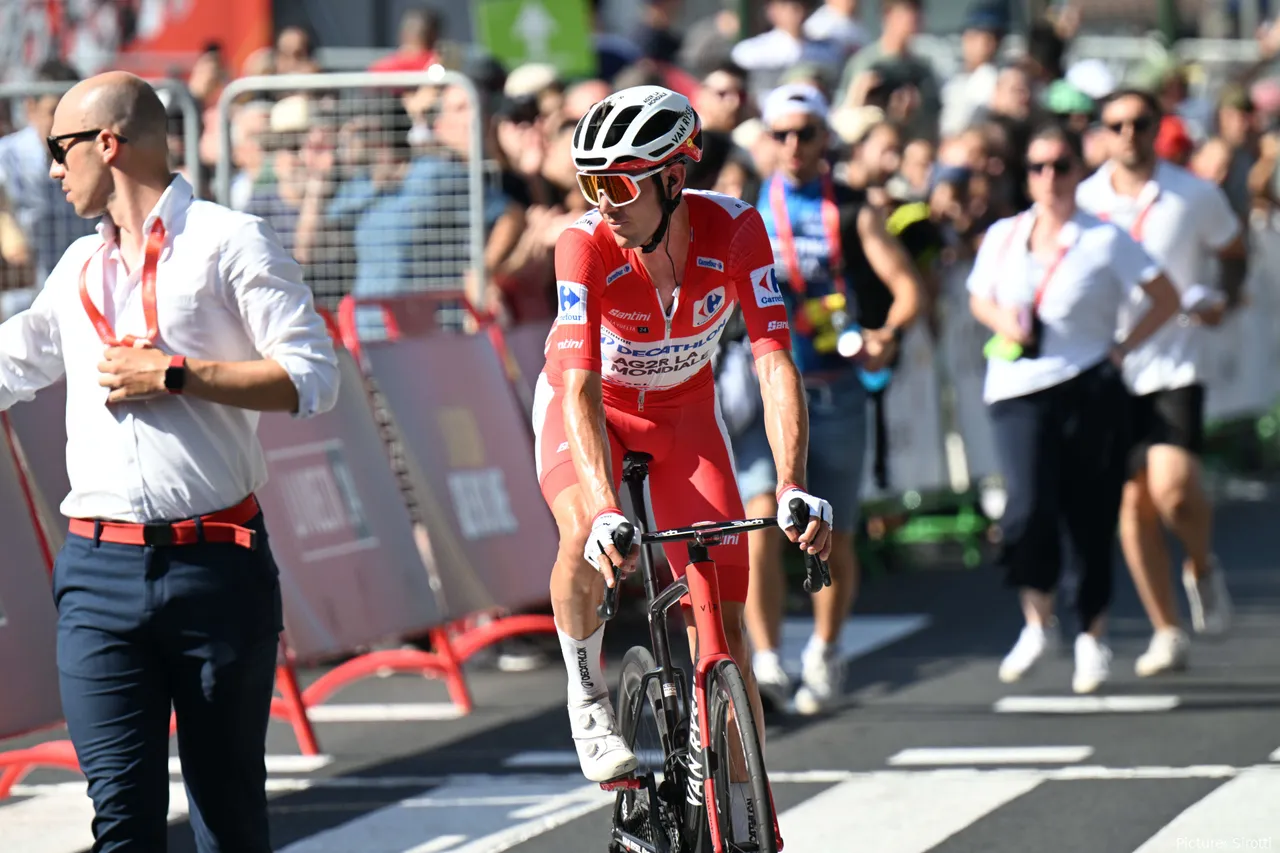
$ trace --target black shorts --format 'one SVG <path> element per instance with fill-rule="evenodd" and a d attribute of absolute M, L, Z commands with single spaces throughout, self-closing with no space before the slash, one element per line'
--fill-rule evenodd
<path fill-rule="evenodd" d="M 1146 452 L 1152 445 L 1161 444 L 1177 446 L 1197 455 L 1202 452 L 1204 444 L 1204 388 L 1198 384 L 1175 389 L 1158 391 L 1147 395 L 1132 397 L 1133 407 L 1131 424 L 1134 443 L 1130 471 L 1135 473 L 1145 467 Z"/>

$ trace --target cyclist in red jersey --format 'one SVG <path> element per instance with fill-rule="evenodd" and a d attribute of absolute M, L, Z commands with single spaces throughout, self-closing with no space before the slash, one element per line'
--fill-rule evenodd
<path fill-rule="evenodd" d="M 659 528 L 741 518 L 744 511 L 736 484 L 729 443 L 716 406 L 711 357 L 735 305 L 740 304 L 753 345 L 769 437 L 779 476 L 779 524 L 792 542 L 826 560 L 830 550 L 831 504 L 804 492 L 809 423 L 801 379 L 791 358 L 788 318 L 773 270 L 773 254 L 760 216 L 751 205 L 721 194 L 684 190 L 687 164 L 701 160 L 700 120 L 686 98 L 662 87 L 644 86 L 621 90 L 593 106 L 575 128 L 572 150 L 581 190 L 596 207 L 563 233 L 556 246 L 558 316 L 546 344 L 546 366 L 538 382 L 533 416 L 540 486 L 559 526 L 560 544 L 551 582 L 552 602 L 569 679 L 568 702 L 572 734 L 585 777 L 596 782 L 609 781 L 633 772 L 638 762 L 617 731 L 601 656 L 603 626 L 595 612 L 604 589 L 634 569 L 639 549 L 620 555 L 612 545 L 612 531 L 626 519 L 618 508 L 622 457 L 628 449 L 652 454 L 649 481 L 654 523 Z M 748 580 L 747 541 L 740 535 L 710 550 L 719 574 L 724 628 L 731 652 L 747 681 L 758 723 L 763 718 L 742 623 Z M 809 505 L 812 519 L 804 532 L 791 525 L 785 508 L 794 496 Z M 674 571 L 682 573 L 686 558 L 681 547 L 666 552 Z M 686 608 L 691 644 L 693 620 Z"/>

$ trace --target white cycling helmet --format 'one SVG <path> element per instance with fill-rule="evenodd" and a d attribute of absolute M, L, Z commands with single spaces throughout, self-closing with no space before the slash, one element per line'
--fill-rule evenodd
<path fill-rule="evenodd" d="M 700 119 L 687 98 L 666 88 L 646 85 L 621 90 L 596 103 L 579 121 L 572 138 L 572 156 L 575 167 L 582 172 L 640 172 L 650 170 L 684 158 L 698 163 L 703 155 Z"/>

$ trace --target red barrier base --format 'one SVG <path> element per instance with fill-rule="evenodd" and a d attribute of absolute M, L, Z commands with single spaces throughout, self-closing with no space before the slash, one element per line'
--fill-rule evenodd
<path fill-rule="evenodd" d="M 74 748 L 70 740 L 59 740 L 41 743 L 28 748 L 16 750 L 0 754 L 0 766 L 3 770 L 0 774 L 0 800 L 10 796 L 11 788 L 29 773 L 41 767 L 63 769 L 78 773 L 80 769 Z"/>
<path fill-rule="evenodd" d="M 483 649 L 500 641 L 517 636 L 546 633 L 555 634 L 556 628 L 553 617 L 548 615 L 533 615 L 526 614 L 502 618 L 469 628 L 454 635 L 452 642 L 453 648 L 460 661 L 464 662 Z"/>

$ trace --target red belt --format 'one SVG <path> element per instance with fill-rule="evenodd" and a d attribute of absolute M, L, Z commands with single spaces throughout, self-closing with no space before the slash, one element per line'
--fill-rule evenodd
<path fill-rule="evenodd" d="M 245 500 L 233 507 L 195 518 L 174 522 L 134 523 L 87 519 L 72 519 L 69 524 L 69 532 L 74 535 L 111 543 L 159 547 L 197 544 L 202 542 L 217 543 L 232 543 L 251 550 L 256 547 L 256 530 L 243 526 L 261 511 L 255 496 L 251 494 Z"/>

